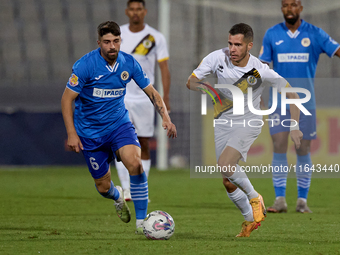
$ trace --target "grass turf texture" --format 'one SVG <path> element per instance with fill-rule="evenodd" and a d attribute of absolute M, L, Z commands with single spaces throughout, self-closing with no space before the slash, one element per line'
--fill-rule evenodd
<path fill-rule="evenodd" d="M 220 179 L 190 179 L 189 170 L 174 170 L 162 172 L 152 168 L 149 181 L 149 191 L 151 202 L 147 211 L 164 210 L 173 216 L 176 226 L 175 233 L 169 241 L 158 241 L 148 240 L 143 236 L 134 235 L 135 221 L 133 203 L 128 202 L 134 217 L 129 224 L 122 223 L 116 215 L 112 201 L 102 198 L 97 192 L 86 167 L 58 167 L 32 168 L 0 168 L 0 254 L 196 254 L 340 254 L 339 191 L 339 179 L 313 179 L 308 202 L 314 214 L 295 214 L 296 192 L 296 179 L 288 179 L 287 201 L 288 207 L 288 214 L 269 214 L 261 227 L 248 238 L 234 238 L 241 228 L 243 217 L 228 198 L 225 192 Z M 251 179 L 254 186 L 263 196 L 267 206 L 273 202 L 274 196 L 271 179 Z M 115 184 L 119 183 L 115 170 L 113 170 L 113 179 Z"/>

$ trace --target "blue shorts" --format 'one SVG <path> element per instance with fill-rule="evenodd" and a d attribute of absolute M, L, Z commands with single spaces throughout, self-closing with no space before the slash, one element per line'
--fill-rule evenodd
<path fill-rule="evenodd" d="M 122 147 L 131 144 L 140 147 L 140 146 L 135 129 L 131 122 L 127 122 L 122 125 L 116 130 L 109 134 L 102 137 L 93 139 L 80 137 L 84 150 L 82 151 L 91 174 L 94 179 L 98 179 L 104 176 L 108 171 L 110 163 L 116 156 L 116 151 Z"/>
<path fill-rule="evenodd" d="M 300 114 L 299 127 L 303 134 L 303 139 L 308 140 L 313 140 L 317 138 L 316 133 L 316 111 L 314 108 L 313 110 L 309 109 L 307 110 L 313 115 L 304 115 L 301 111 Z M 291 128 L 282 126 L 281 122 L 286 119 L 291 119 L 290 109 L 287 109 L 286 115 L 281 115 L 281 108 L 277 108 L 270 116 L 269 114 L 269 119 L 274 120 L 268 122 L 270 129 L 270 135 L 273 135 L 282 132 L 289 132 Z M 287 122 L 282 123 L 286 126 L 289 126 L 291 122 Z"/>

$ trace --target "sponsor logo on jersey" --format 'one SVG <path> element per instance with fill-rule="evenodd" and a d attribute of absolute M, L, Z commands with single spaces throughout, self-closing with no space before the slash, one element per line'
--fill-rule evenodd
<path fill-rule="evenodd" d="M 78 79 L 78 77 L 74 74 L 73 73 L 69 79 L 69 84 L 74 87 L 78 85 L 79 84 Z"/>
<path fill-rule="evenodd" d="M 330 37 L 329 39 L 331 43 L 334 43 L 332 44 L 337 45 L 339 43 Z"/>
<path fill-rule="evenodd" d="M 127 71 L 123 71 L 121 74 L 121 78 L 124 82 L 125 81 L 129 78 L 129 73 Z"/>
<path fill-rule="evenodd" d="M 279 45 L 283 43 L 284 41 L 285 40 L 280 40 L 274 43 L 277 45 Z"/>
<path fill-rule="evenodd" d="M 309 38 L 303 38 L 301 41 L 302 46 L 306 47 L 310 46 L 311 42 Z"/>
<path fill-rule="evenodd" d="M 93 91 L 93 95 L 94 97 L 105 98 L 113 98 L 123 96 L 125 88 L 117 89 L 102 89 L 94 88 Z"/>
<path fill-rule="evenodd" d="M 155 38 L 150 34 L 148 34 L 140 41 L 134 49 L 133 48 L 132 54 L 136 54 L 145 56 L 149 54 L 151 50 L 155 47 Z"/>
<path fill-rule="evenodd" d="M 97 80 L 101 79 L 104 75 L 100 75 L 97 77 L 95 77 L 95 80 Z"/>
<path fill-rule="evenodd" d="M 219 65 L 217 69 L 218 71 L 223 73 L 223 71 L 224 67 L 221 65 Z"/>
<path fill-rule="evenodd" d="M 309 53 L 287 53 L 283 54 L 278 54 L 278 61 L 279 63 L 286 62 L 308 62 L 309 60 Z"/>
<path fill-rule="evenodd" d="M 315 136 L 317 134 L 316 131 L 312 133 L 310 133 L 310 135 L 311 137 Z"/>

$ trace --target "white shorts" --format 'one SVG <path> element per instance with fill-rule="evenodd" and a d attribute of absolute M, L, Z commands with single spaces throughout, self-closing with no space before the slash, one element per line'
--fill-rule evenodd
<path fill-rule="evenodd" d="M 126 101 L 125 99 L 125 104 L 127 111 L 128 109 L 130 119 L 134 126 L 138 137 L 152 137 L 154 133 L 154 121 L 155 109 L 153 105 L 150 100 L 134 101 Z"/>
<path fill-rule="evenodd" d="M 242 124 L 230 125 L 230 121 L 226 124 L 216 124 L 214 129 L 215 139 L 215 147 L 216 157 L 217 161 L 225 148 L 228 146 L 233 148 L 240 152 L 242 157 L 241 160 L 245 162 L 247 158 L 247 154 L 251 146 L 261 132 L 262 127 L 250 127 L 246 125 L 248 121 L 246 118 L 246 123 L 245 128 Z M 236 123 L 242 123 L 243 119 L 241 120 L 232 120 Z"/>

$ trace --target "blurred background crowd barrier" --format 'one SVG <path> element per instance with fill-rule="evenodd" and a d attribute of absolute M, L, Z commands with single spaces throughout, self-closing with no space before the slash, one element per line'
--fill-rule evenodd
<path fill-rule="evenodd" d="M 83 156 L 68 152 L 65 144 L 66 134 L 61 116 L 60 99 L 71 72 L 73 63 L 85 54 L 97 47 L 96 26 L 105 20 L 113 20 L 121 25 L 127 23 L 129 19 L 125 16 L 126 0 L 0 0 L 0 165 L 19 165 L 84 164 Z M 207 162 L 207 150 L 213 155 L 213 145 L 206 141 L 204 134 L 211 133 L 210 129 L 204 129 L 205 125 L 199 112 L 190 118 L 190 94 L 185 84 L 188 77 L 204 56 L 214 50 L 227 46 L 228 31 L 232 25 L 241 22 L 247 23 L 253 27 L 255 35 L 252 54 L 258 56 L 265 31 L 270 27 L 282 21 L 281 0 L 242 0 L 238 1 L 224 0 L 168 0 L 170 17 L 168 43 L 170 54 L 170 67 L 172 83 L 171 92 L 171 116 L 178 129 L 178 138 L 169 142 L 168 149 L 168 160 L 171 166 L 185 167 L 189 165 L 190 149 L 193 158 Z M 330 59 L 324 54 L 320 59 L 316 77 L 331 79 L 326 84 L 323 78 L 316 85 L 318 108 L 331 115 L 333 129 L 339 134 L 339 93 L 340 59 Z M 336 0 L 304 0 L 302 18 L 324 30 L 339 42 L 340 38 L 340 2 Z M 147 15 L 146 22 L 157 29 L 160 21 L 159 8 L 160 0 L 146 0 Z M 270 158 L 271 143 L 269 134 L 267 130 L 263 132 L 266 149 L 262 157 Z M 151 144 L 153 161 L 155 163 L 155 150 L 157 142 L 156 135 Z M 320 138 L 329 140 L 327 128 L 321 128 Z M 325 121 L 321 111 L 319 122 L 320 126 Z M 332 146 L 334 152 L 338 153 L 338 144 Z"/>

